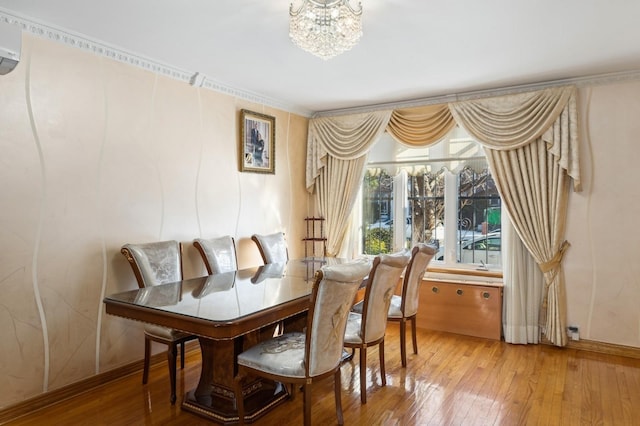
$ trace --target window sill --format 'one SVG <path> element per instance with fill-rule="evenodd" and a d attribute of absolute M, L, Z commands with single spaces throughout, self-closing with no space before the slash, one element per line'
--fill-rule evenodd
<path fill-rule="evenodd" d="M 471 267 L 448 267 L 436 265 L 430 265 L 423 279 L 431 281 L 453 282 L 461 284 L 501 287 L 503 286 L 502 276 L 502 271 L 492 270 L 487 271 L 474 269 Z"/>

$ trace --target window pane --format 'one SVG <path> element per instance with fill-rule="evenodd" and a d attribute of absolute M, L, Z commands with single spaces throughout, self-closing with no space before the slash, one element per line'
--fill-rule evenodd
<path fill-rule="evenodd" d="M 365 175 L 363 186 L 363 250 L 365 254 L 372 254 L 389 253 L 392 249 L 393 230 L 390 213 L 393 209 L 393 179 L 384 170 L 374 169 L 369 169 Z"/>
<path fill-rule="evenodd" d="M 500 207 L 501 201 L 487 165 L 486 160 L 480 161 L 476 160 L 475 164 L 465 165 L 458 175 L 458 210 L 459 214 L 458 225 L 459 245 L 461 249 L 458 261 L 464 263 L 501 264 L 500 213 Z"/>
<path fill-rule="evenodd" d="M 394 229 L 399 232 L 403 230 L 407 238 L 407 248 L 423 241 L 440 247 L 435 259 L 449 262 L 501 264 L 501 244 L 500 223 L 501 201 L 490 173 L 482 147 L 460 128 L 454 128 L 450 134 L 439 143 L 427 147 L 410 148 L 396 142 L 390 136 L 384 137 L 378 142 L 370 154 L 370 162 L 363 189 L 363 240 L 364 252 L 368 254 L 386 253 L 392 251 Z M 393 179 L 402 169 L 407 173 L 406 199 L 393 200 Z M 396 223 L 393 213 L 404 211 L 404 229 Z"/>
<path fill-rule="evenodd" d="M 441 169 L 434 173 L 427 171 L 413 176 L 409 176 L 408 183 L 408 223 L 411 227 L 411 246 L 419 242 L 429 242 L 437 245 L 439 240 L 443 238 L 444 212 L 444 175 L 445 169 Z"/>

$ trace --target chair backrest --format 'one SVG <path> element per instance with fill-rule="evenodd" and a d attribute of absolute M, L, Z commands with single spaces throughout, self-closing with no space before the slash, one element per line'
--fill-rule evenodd
<path fill-rule="evenodd" d="M 121 248 L 121 252 L 128 260 L 133 270 L 140 288 L 156 285 L 179 281 L 183 278 L 181 249 L 181 245 L 176 241 L 167 241 L 138 244 L 126 244 Z"/>
<path fill-rule="evenodd" d="M 412 249 L 412 256 L 405 273 L 402 292 L 402 300 L 401 309 L 403 316 L 407 317 L 415 315 L 418 312 L 419 288 L 429 263 L 438 250 L 434 247 L 423 243 L 419 243 Z"/>
<path fill-rule="evenodd" d="M 391 299 L 398 284 L 401 276 L 410 259 L 410 251 L 404 251 L 398 253 L 377 256 L 374 260 L 373 265 L 367 281 L 363 303 L 362 320 L 360 335 L 363 341 L 367 343 L 376 341 L 384 337 L 387 323 L 387 316 Z"/>
<path fill-rule="evenodd" d="M 305 365 L 307 377 L 314 377 L 333 370 L 341 361 L 347 319 L 357 291 L 363 280 L 369 272 L 371 266 L 369 262 L 362 260 L 322 267 L 317 273 L 311 298 L 311 304 L 308 316 L 305 355 Z"/>
<path fill-rule="evenodd" d="M 254 234 L 251 238 L 256 244 L 259 250 L 265 264 L 272 263 L 284 263 L 288 261 L 288 252 L 286 243 L 283 232 L 279 232 L 267 235 Z"/>
<path fill-rule="evenodd" d="M 218 238 L 202 239 L 199 238 L 194 240 L 193 244 L 199 252 L 205 264 L 208 274 L 229 272 L 237 270 L 237 257 L 234 239 L 229 236 L 216 237 Z"/>

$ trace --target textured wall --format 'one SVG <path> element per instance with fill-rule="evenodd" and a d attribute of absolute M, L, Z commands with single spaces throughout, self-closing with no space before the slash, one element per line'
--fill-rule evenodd
<path fill-rule="evenodd" d="M 102 299 L 105 295 L 137 287 L 131 269 L 119 250 L 124 243 L 173 239 L 187 243 L 185 254 L 185 277 L 205 274 L 202 262 L 190 242 L 196 237 L 210 237 L 228 234 L 237 239 L 240 267 L 262 263 L 258 252 L 249 238 L 252 233 L 286 232 L 292 257 L 300 257 L 308 199 L 304 186 L 307 119 L 194 86 L 56 43 L 24 35 L 21 64 L 12 72 L 0 78 L 0 238 L 2 253 L 0 257 L 0 384 L 0 408 L 143 358 L 143 337 L 141 324 L 104 314 Z M 276 175 L 238 173 L 239 110 L 243 108 L 276 116 Z"/>
<path fill-rule="evenodd" d="M 565 275 L 567 282 L 568 325 L 580 326 L 580 338 L 640 348 L 640 235 L 638 224 L 640 213 L 639 187 L 640 175 L 638 160 L 640 153 L 640 81 L 626 81 L 580 89 L 579 100 L 581 119 L 581 160 L 584 191 L 570 194 L 569 213 L 567 220 L 567 238 L 571 245 L 565 256 Z"/>

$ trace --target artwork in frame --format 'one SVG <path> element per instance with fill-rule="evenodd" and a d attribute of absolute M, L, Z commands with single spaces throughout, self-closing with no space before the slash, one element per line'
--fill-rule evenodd
<path fill-rule="evenodd" d="M 241 114 L 240 153 L 240 172 L 249 172 L 275 174 L 275 117 L 242 109 Z"/>

